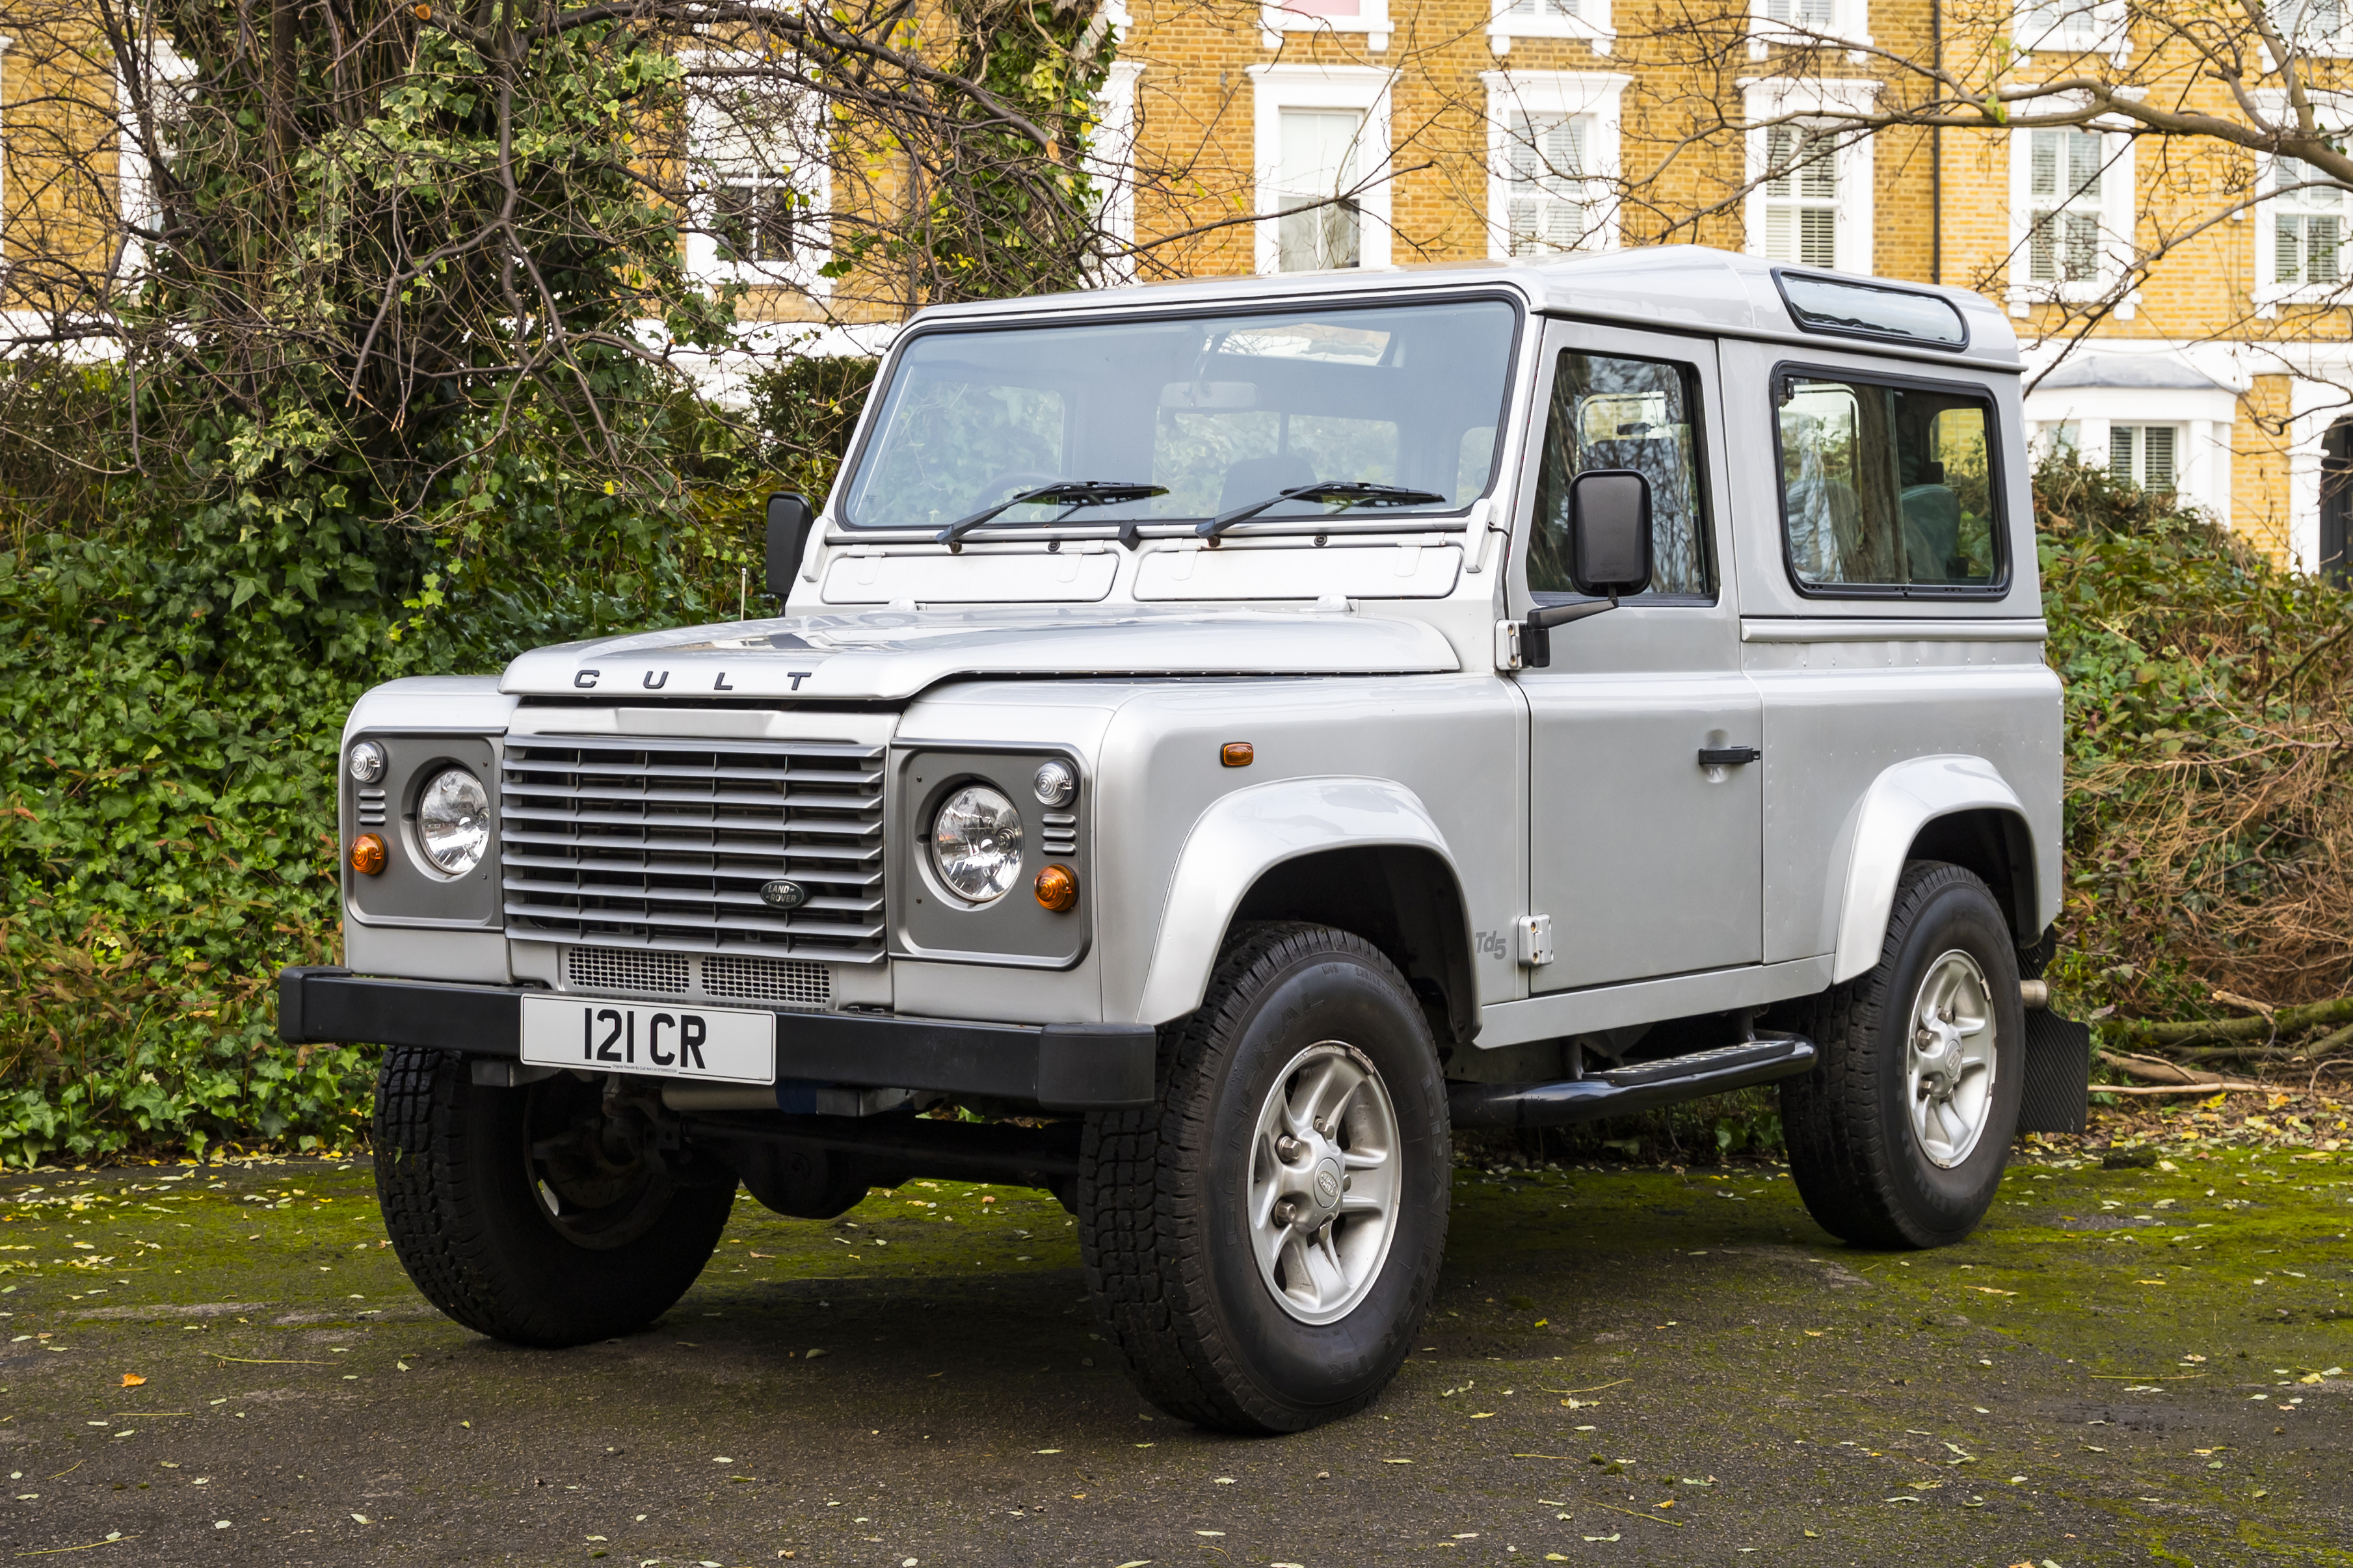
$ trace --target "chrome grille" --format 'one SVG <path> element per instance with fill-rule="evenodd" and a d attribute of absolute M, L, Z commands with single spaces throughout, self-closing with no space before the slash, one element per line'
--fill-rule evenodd
<path fill-rule="evenodd" d="M 857 961 L 880 959 L 883 946 L 882 748 L 849 742 L 796 742 L 565 736 L 510 738 L 502 767 L 500 829 L 505 911 L 511 932 L 596 947 Z M 808 897 L 792 910 L 773 908 L 761 898 L 763 884 L 779 879 L 799 883 Z"/>

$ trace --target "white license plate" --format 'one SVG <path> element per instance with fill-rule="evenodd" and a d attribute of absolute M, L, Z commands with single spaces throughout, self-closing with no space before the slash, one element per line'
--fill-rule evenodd
<path fill-rule="evenodd" d="M 522 998 L 522 1061 L 534 1065 L 765 1085 L 775 1082 L 775 1014 L 679 1005 L 635 1004 L 602 999 L 527 995 Z"/>

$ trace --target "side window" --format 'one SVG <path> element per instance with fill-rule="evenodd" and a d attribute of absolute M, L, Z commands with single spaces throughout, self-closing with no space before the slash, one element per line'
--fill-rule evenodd
<path fill-rule="evenodd" d="M 1975 392 L 1888 385 L 1858 380 L 1784 373 L 1776 383 L 1784 521 L 1789 565 L 1802 588 L 1988 590 L 1999 580 L 2000 539 L 1989 454 L 1992 421 L 1989 401 Z"/>
<path fill-rule="evenodd" d="M 1691 366 L 1659 361 L 1569 353 L 1561 355 L 1553 384 L 1536 492 L 1535 527 L 1527 563 L 1529 588 L 1536 595 L 1573 593 L 1567 546 L 1567 500 L 1570 479 L 1590 469 L 1631 469 L 1643 473 L 1652 489 L 1654 570 L 1651 594 L 1707 595 L 1713 592 L 1699 456 L 1698 387 Z"/>

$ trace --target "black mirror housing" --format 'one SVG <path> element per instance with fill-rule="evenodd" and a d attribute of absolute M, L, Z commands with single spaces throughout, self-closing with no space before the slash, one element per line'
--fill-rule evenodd
<path fill-rule="evenodd" d="M 788 595 L 793 577 L 799 565 L 815 512 L 809 501 L 800 494 L 778 493 L 767 497 L 765 519 L 765 591 L 781 602 Z"/>
<path fill-rule="evenodd" d="M 1577 476 L 1569 488 L 1568 510 L 1571 580 L 1579 594 L 1614 598 L 1639 594 L 1648 587 L 1653 573 L 1651 486 L 1645 475 L 1631 469 L 1588 470 Z"/>

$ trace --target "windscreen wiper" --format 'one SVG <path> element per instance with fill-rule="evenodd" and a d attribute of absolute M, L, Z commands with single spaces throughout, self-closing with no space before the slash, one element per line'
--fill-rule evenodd
<path fill-rule="evenodd" d="M 1201 538 L 1215 539 L 1230 526 L 1253 518 L 1288 500 L 1310 500 L 1344 506 L 1403 506 L 1443 504 L 1449 498 L 1433 492 L 1359 480 L 1318 482 L 1287 489 L 1266 500 L 1208 519 L 1195 530 Z"/>
<path fill-rule="evenodd" d="M 1083 480 L 1060 481 L 1021 492 L 1000 504 L 974 513 L 949 524 L 935 535 L 935 542 L 956 549 L 964 534 L 991 522 L 1004 512 L 1022 504 L 1062 504 L 1066 510 L 1047 522 L 1057 523 L 1083 508 L 1118 504 L 1167 494 L 1166 487 L 1143 483 Z"/>

